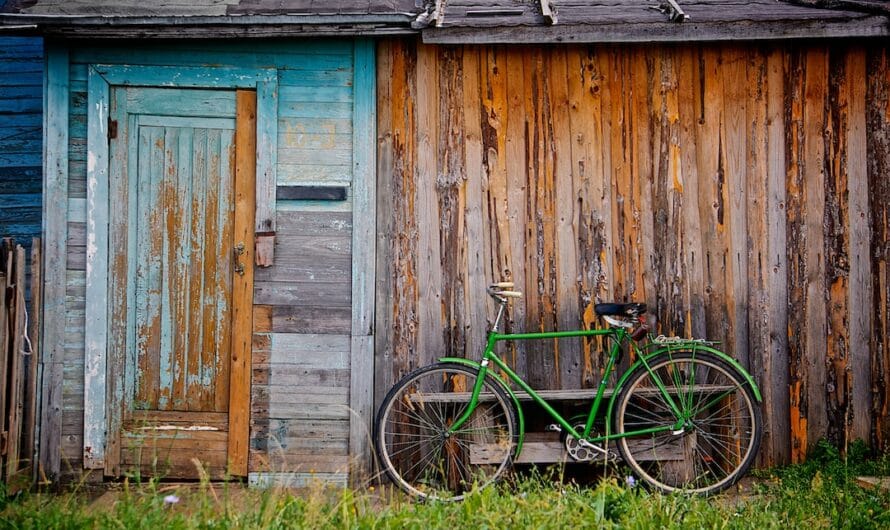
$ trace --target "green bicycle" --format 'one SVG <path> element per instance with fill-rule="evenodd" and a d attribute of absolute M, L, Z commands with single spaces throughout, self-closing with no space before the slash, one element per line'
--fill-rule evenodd
<path fill-rule="evenodd" d="M 704 340 L 651 338 L 642 317 L 647 310 L 644 304 L 596 304 L 595 310 L 611 327 L 567 331 L 501 334 L 498 330 L 509 299 L 522 296 L 509 282 L 491 285 L 487 292 L 499 303 L 498 315 L 489 333 L 481 361 L 447 357 L 408 374 L 388 392 L 377 415 L 374 442 L 382 466 L 395 484 L 414 497 L 456 501 L 504 476 L 523 449 L 525 422 L 520 396 L 536 403 L 557 422 L 547 427 L 560 433 L 571 461 L 587 462 L 615 458 L 611 442 L 633 473 L 658 490 L 711 494 L 733 485 L 747 471 L 758 451 L 763 429 L 760 408 L 761 395 L 752 377 L 733 359 Z M 596 336 L 610 338 L 612 344 L 605 370 L 586 417 L 567 419 L 531 387 L 494 352 L 497 342 Z M 617 378 L 615 388 L 607 392 L 607 375 L 614 372 L 624 344 L 634 355 L 635 362 Z M 606 417 L 595 430 L 602 409 Z M 513 382 L 519 389 L 514 391 L 507 381 Z"/>

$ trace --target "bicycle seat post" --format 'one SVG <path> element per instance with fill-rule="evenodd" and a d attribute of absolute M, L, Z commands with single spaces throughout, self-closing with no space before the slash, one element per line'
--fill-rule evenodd
<path fill-rule="evenodd" d="M 507 303 L 507 299 L 500 299 L 498 302 L 499 307 L 497 315 L 491 329 L 491 333 L 499 333 L 499 325 L 504 314 Z"/>
<path fill-rule="evenodd" d="M 491 329 L 490 333 L 498 333 L 498 329 L 504 314 L 506 307 L 509 298 L 518 298 L 522 296 L 522 292 L 507 290 L 512 288 L 514 284 L 511 282 L 501 282 L 490 285 L 487 289 L 487 293 L 498 302 L 499 308 L 497 316 Z"/>

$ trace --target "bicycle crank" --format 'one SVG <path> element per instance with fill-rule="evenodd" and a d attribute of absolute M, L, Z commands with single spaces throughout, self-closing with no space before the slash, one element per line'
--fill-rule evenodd
<path fill-rule="evenodd" d="M 619 456 L 614 452 L 582 439 L 578 439 L 567 433 L 564 441 L 567 453 L 577 462 L 590 462 L 603 459 L 614 460 Z M 576 430 L 583 430 L 584 425 L 577 425 Z"/>

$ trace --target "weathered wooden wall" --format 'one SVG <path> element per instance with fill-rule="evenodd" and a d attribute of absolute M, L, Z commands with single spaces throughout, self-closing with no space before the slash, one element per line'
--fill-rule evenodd
<path fill-rule="evenodd" d="M 27 248 L 31 248 L 31 238 L 40 236 L 41 224 L 42 85 L 43 67 L 43 44 L 40 38 L 4 37 L 0 39 L 0 236 L 13 237 Z"/>
<path fill-rule="evenodd" d="M 384 41 L 378 47 L 378 256 L 375 398 L 405 372 L 443 355 L 479 356 L 493 307 L 483 289 L 491 280 L 512 279 L 527 296 L 514 304 L 508 330 L 571 329 L 595 322 L 592 304 L 602 301 L 646 301 L 658 317 L 659 332 L 717 339 L 754 374 L 765 396 L 762 465 L 800 460 L 820 437 L 842 445 L 858 437 L 886 449 L 890 435 L 890 389 L 887 382 L 890 303 L 890 182 L 890 69 L 888 49 L 875 44 L 725 44 L 682 46 L 433 47 L 409 39 Z M 565 341 L 540 345 L 518 345 L 504 352 L 515 368 L 540 388 L 589 388 L 599 379 L 603 361 L 593 346 Z"/>

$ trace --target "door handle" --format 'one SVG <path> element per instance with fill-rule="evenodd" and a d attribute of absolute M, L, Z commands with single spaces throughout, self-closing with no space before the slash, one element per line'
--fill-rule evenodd
<path fill-rule="evenodd" d="M 245 275 L 244 274 L 244 265 L 241 263 L 240 258 L 244 253 L 245 247 L 243 242 L 239 242 L 239 243 L 235 245 L 233 249 L 234 253 L 234 271 L 241 276 Z"/>

